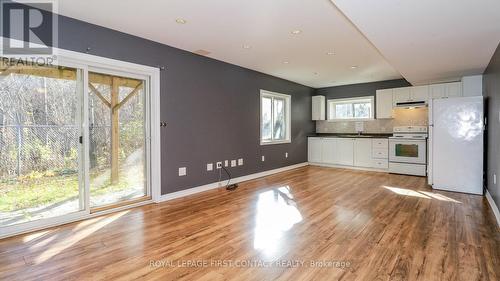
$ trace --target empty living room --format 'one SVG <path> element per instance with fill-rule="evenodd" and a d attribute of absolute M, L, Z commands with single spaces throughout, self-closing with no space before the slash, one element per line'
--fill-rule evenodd
<path fill-rule="evenodd" d="M 314 0 L 143 0 L 0 0 L 0 280 L 367 280 L 500 280 L 500 127 L 500 0 L 455 1 L 451 0 Z"/>

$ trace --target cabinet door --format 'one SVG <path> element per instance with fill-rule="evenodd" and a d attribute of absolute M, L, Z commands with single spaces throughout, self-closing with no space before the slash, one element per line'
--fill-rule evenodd
<path fill-rule="evenodd" d="M 397 88 L 393 89 L 393 103 L 394 107 L 398 102 L 408 102 L 410 99 L 410 87 L 406 87 L 404 88 Z"/>
<path fill-rule="evenodd" d="M 376 119 L 392 118 L 393 100 L 393 89 L 387 89 L 383 90 L 377 90 L 376 93 Z"/>
<path fill-rule="evenodd" d="M 312 99 L 312 120 L 325 120 L 325 96 L 313 96 Z"/>
<path fill-rule="evenodd" d="M 343 138 L 339 138 L 338 140 L 337 138 L 337 153 L 338 157 L 337 162 L 336 164 L 349 166 L 353 166 L 354 160 L 354 139 Z"/>
<path fill-rule="evenodd" d="M 412 101 L 428 101 L 429 97 L 429 86 L 427 85 L 423 86 L 416 86 L 411 88 L 411 92 L 410 99 Z"/>
<path fill-rule="evenodd" d="M 461 82 L 455 82 L 453 83 L 446 83 L 446 97 L 458 97 L 462 96 L 462 87 Z"/>
<path fill-rule="evenodd" d="M 323 139 L 322 148 L 322 162 L 328 164 L 335 164 L 338 162 L 337 149 L 337 139 L 335 138 L 325 138 Z"/>
<path fill-rule="evenodd" d="M 359 139 L 359 138 L 354 141 L 354 166 L 361 167 L 371 167 L 372 165 L 372 140 L 370 139 Z"/>
<path fill-rule="evenodd" d="M 322 161 L 322 139 L 320 138 L 308 138 L 308 161 L 310 162 L 317 163 L 321 163 Z"/>
<path fill-rule="evenodd" d="M 445 84 L 435 84 L 429 86 L 430 96 L 433 99 L 437 99 L 444 98 L 446 95 L 446 88 Z"/>

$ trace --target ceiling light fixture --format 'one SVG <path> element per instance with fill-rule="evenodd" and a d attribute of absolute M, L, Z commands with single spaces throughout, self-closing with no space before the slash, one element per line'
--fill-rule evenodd
<path fill-rule="evenodd" d="M 289 64 L 289 61 L 283 61 L 284 64 Z"/>
<path fill-rule="evenodd" d="M 352 68 L 350 69 L 355 69 L 359 67 L 355 65 L 354 65 L 350 67 Z"/>
<path fill-rule="evenodd" d="M 296 35 L 300 34 L 302 31 L 297 29 L 298 30 L 293 30 L 292 29 L 291 34 Z"/>
<path fill-rule="evenodd" d="M 332 51 L 330 52 L 325 53 L 328 55 L 332 55 L 336 54 Z"/>
<path fill-rule="evenodd" d="M 250 45 L 244 44 L 243 47 L 245 49 L 249 49 L 252 47 Z"/>
<path fill-rule="evenodd" d="M 186 20 L 181 18 L 177 18 L 175 21 L 176 23 L 181 24 L 185 24 L 188 22 Z"/>

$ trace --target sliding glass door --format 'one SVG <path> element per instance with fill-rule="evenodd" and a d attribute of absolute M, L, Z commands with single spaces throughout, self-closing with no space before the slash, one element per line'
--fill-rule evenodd
<path fill-rule="evenodd" d="M 93 213 L 150 200 L 152 196 L 151 185 L 151 167 L 150 85 L 155 69 L 133 65 L 130 69 L 139 69 L 135 72 L 120 71 L 114 64 L 108 64 L 109 68 L 86 64 L 79 60 L 65 59 L 56 66 L 31 65 L 8 60 L 0 60 L 0 237 L 46 226 L 88 217 Z"/>
<path fill-rule="evenodd" d="M 63 67 L 51 67 L 31 65 L 9 65 L 1 64 L 0 69 L 0 227 L 12 225 L 74 213 L 83 209 L 82 160 L 82 152 L 80 144 L 82 112 L 82 71 L 75 68 Z"/>
<path fill-rule="evenodd" d="M 89 96 L 89 147 L 90 169 L 90 206 L 93 210 L 97 210 L 140 200 L 150 199 L 145 175 L 147 170 L 146 163 L 146 105 L 146 80 L 97 72 L 89 72 L 88 92 Z"/>

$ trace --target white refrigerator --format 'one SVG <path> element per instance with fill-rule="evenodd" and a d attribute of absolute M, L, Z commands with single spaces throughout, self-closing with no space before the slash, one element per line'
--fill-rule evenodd
<path fill-rule="evenodd" d="M 429 147 L 428 180 L 430 185 L 435 189 L 483 195 L 483 134 L 484 130 L 483 97 L 477 97 L 464 97 L 432 100 L 429 104 Z"/>

